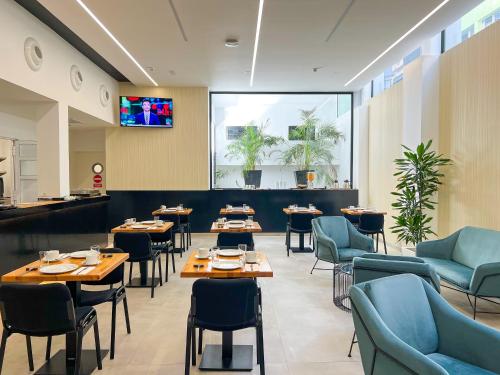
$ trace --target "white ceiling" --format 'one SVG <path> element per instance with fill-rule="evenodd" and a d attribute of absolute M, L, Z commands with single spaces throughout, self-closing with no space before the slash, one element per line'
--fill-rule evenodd
<path fill-rule="evenodd" d="M 419 45 L 423 40 L 434 35 L 478 4 L 482 0 L 452 0 L 406 39 L 348 87 L 344 87 L 345 83 L 443 1 L 441 0 L 355 0 L 329 41 L 325 41 L 352 0 L 265 0 L 260 40 L 253 88 L 249 84 L 258 6 L 259 0 L 172 0 L 189 41 L 184 40 L 168 1 L 142 0 L 83 0 L 86 4 L 140 63 L 144 67 L 153 67 L 152 76 L 161 86 L 207 86 L 212 90 L 262 91 L 354 91 Z M 136 85 L 152 85 L 149 81 L 74 0 L 38 0 L 49 10 Z M 224 39 L 235 36 L 240 42 L 240 48 L 224 48 Z M 315 67 L 323 67 L 315 73 L 311 70 Z"/>

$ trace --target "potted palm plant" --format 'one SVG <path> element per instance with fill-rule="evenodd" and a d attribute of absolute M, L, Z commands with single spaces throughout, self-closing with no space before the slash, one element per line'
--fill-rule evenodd
<path fill-rule="evenodd" d="M 284 165 L 296 165 L 299 169 L 295 171 L 295 177 L 297 186 L 307 185 L 307 173 L 316 169 L 320 178 L 323 178 L 327 184 L 331 184 L 336 177 L 336 173 L 335 168 L 332 168 L 334 160 L 334 149 L 340 140 L 344 139 L 343 135 L 337 128 L 335 122 L 322 122 L 316 115 L 316 108 L 309 110 L 300 110 L 302 123 L 295 128 L 290 134 L 290 140 L 294 143 L 289 143 L 289 147 L 281 153 L 281 160 Z"/>
<path fill-rule="evenodd" d="M 259 126 L 255 126 L 254 120 L 246 125 L 244 130 L 240 137 L 232 142 L 228 147 L 226 156 L 231 160 L 236 158 L 237 159 L 243 160 L 243 174 L 245 185 L 252 185 L 257 188 L 260 187 L 261 182 L 262 170 L 257 170 L 256 166 L 261 164 L 264 157 L 268 156 L 267 150 L 283 141 L 282 137 L 272 136 L 265 133 L 265 128 L 270 124 L 268 120 Z"/>
<path fill-rule="evenodd" d="M 403 244 L 403 252 L 411 254 L 417 244 L 427 239 L 429 235 L 435 234 L 431 228 L 432 217 L 430 213 L 436 206 L 435 197 L 444 175 L 439 168 L 452 164 L 451 160 L 431 150 L 432 139 L 425 144 L 421 142 L 414 151 L 403 145 L 405 157 L 395 159 L 396 169 L 394 175 L 397 179 L 396 191 L 390 193 L 396 197 L 396 201 L 391 205 L 400 213 L 394 217 L 395 225 L 390 228 L 397 236 L 398 240 Z"/>

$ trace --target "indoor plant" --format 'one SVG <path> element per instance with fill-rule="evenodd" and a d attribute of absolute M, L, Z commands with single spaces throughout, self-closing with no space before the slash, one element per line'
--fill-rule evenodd
<path fill-rule="evenodd" d="M 431 228 L 432 217 L 429 213 L 436 207 L 435 197 L 444 174 L 440 172 L 440 167 L 450 165 L 453 161 L 431 150 L 432 139 L 425 144 L 421 142 L 414 151 L 403 145 L 404 151 L 402 158 L 395 159 L 396 169 L 394 175 L 397 179 L 396 191 L 391 193 L 398 199 L 391 205 L 400 213 L 395 217 L 395 225 L 390 228 L 397 236 L 398 240 L 411 249 L 434 233 Z"/>
<path fill-rule="evenodd" d="M 322 122 L 316 115 L 316 107 L 311 110 L 300 110 L 302 123 L 295 128 L 290 134 L 290 138 L 292 141 L 287 149 L 281 153 L 281 159 L 283 164 L 288 165 L 296 165 L 299 169 L 295 171 L 296 185 L 307 185 L 307 172 L 316 168 L 320 179 L 321 177 L 327 184 L 331 185 L 336 177 L 336 173 L 335 168 L 332 168 L 334 159 L 333 151 L 339 140 L 344 138 L 343 134 L 337 129 L 335 122 Z"/>
<path fill-rule="evenodd" d="M 273 146 L 277 145 L 283 141 L 282 137 L 272 136 L 265 133 L 265 129 L 269 123 L 269 119 L 266 122 L 257 127 L 253 121 L 247 124 L 242 134 L 228 146 L 226 156 L 230 159 L 243 159 L 243 176 L 245 181 L 245 185 L 252 185 L 257 188 L 260 187 L 262 170 L 256 170 L 256 166 L 261 164 L 263 158 L 266 157 L 266 150 Z"/>

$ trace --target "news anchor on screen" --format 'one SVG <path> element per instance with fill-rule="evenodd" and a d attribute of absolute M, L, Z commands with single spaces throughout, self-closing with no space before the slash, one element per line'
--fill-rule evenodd
<path fill-rule="evenodd" d="M 148 99 L 144 99 L 142 102 L 142 106 L 143 112 L 136 114 L 135 117 L 136 124 L 151 125 L 160 125 L 160 122 L 158 116 L 150 111 L 151 107 L 151 103 Z"/>

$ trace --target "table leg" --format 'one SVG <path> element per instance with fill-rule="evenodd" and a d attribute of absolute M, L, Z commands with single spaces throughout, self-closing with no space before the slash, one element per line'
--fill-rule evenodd
<path fill-rule="evenodd" d="M 150 288 L 153 281 L 151 277 L 148 277 L 148 261 L 144 261 L 139 263 L 140 273 L 140 277 L 138 278 L 133 278 L 130 283 L 127 284 L 126 287 L 133 288 Z M 154 282 L 157 286 L 159 283 L 159 278 L 156 278 Z"/>
<path fill-rule="evenodd" d="M 253 368 L 253 345 L 233 345 L 233 331 L 224 331 L 222 334 L 222 345 L 206 345 L 203 354 L 199 369 L 203 371 L 212 371 L 216 370 L 229 371 L 251 371 Z"/>
<path fill-rule="evenodd" d="M 314 250 L 310 247 L 305 247 L 304 242 L 305 233 L 299 233 L 299 247 L 290 247 L 290 250 L 294 253 L 312 253 Z"/>

